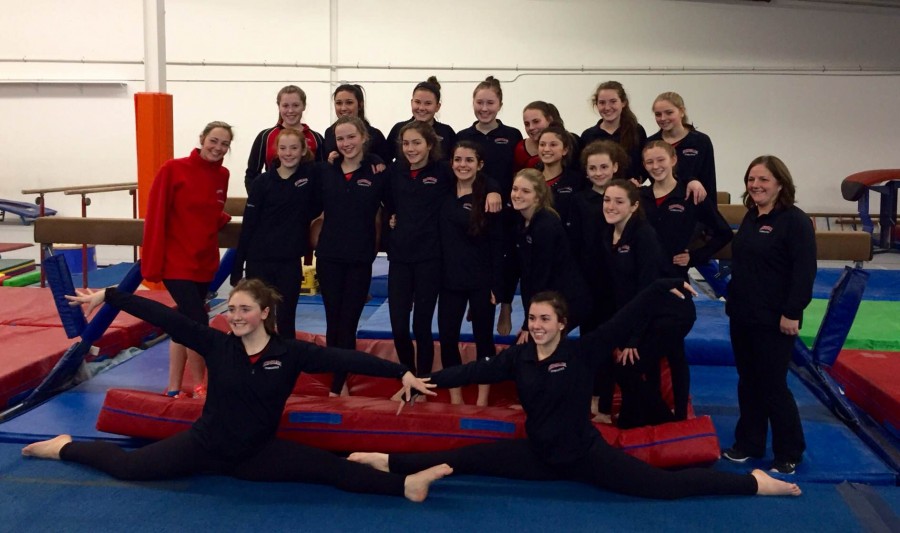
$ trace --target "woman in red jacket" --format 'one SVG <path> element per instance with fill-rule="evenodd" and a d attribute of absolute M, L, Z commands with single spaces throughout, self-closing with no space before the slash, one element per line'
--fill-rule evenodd
<path fill-rule="evenodd" d="M 175 301 L 181 313 L 200 323 L 208 323 L 205 301 L 209 286 L 219 266 L 218 231 L 230 220 L 230 216 L 223 212 L 228 188 L 229 172 L 222 164 L 223 158 L 228 151 L 233 137 L 231 126 L 224 122 L 215 121 L 208 124 L 200 135 L 200 148 L 194 149 L 189 157 L 167 161 L 160 169 L 152 185 L 145 219 L 141 268 L 144 279 L 154 282 L 163 282 Z M 185 365 L 189 366 L 195 384 L 194 397 L 205 397 L 204 375 L 205 366 L 201 357 L 173 341 L 170 348 L 169 380 L 166 394 L 177 397 L 180 393 Z"/>

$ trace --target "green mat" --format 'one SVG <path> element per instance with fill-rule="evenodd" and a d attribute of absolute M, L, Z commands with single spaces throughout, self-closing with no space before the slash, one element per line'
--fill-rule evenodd
<path fill-rule="evenodd" d="M 856 349 L 900 351 L 900 301 L 885 301 L 863 300 L 861 304 L 844 346 L 845 349 Z M 822 299 L 813 299 L 804 312 L 804 321 L 800 337 L 809 347 L 817 333 L 825 312 L 828 300 Z"/>

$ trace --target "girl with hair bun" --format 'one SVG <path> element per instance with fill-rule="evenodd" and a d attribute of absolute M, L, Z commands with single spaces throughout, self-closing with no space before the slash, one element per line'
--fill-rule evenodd
<path fill-rule="evenodd" d="M 406 125 L 416 121 L 428 124 L 433 130 L 439 142 L 438 160 L 450 160 L 450 151 L 457 141 L 457 135 L 453 128 L 436 120 L 435 116 L 441 108 L 441 86 L 435 76 L 430 76 L 427 80 L 416 85 L 414 89 L 410 103 L 413 117 L 408 120 L 400 122 L 394 125 L 388 134 L 387 143 L 392 152 L 391 156 L 385 161 L 389 163 L 398 158 L 402 152 L 400 144 L 400 130 Z"/>
<path fill-rule="evenodd" d="M 332 96 L 334 105 L 335 114 L 338 119 L 345 116 L 358 117 L 363 121 L 368 139 L 366 150 L 368 154 L 376 155 L 384 162 L 390 161 L 395 156 L 396 148 L 388 144 L 382 132 L 370 124 L 365 116 L 365 91 L 361 85 L 345 83 L 335 89 Z M 324 132 L 324 150 L 325 158 L 330 160 L 332 156 L 337 156 L 338 150 L 335 140 L 334 123 Z"/>
<path fill-rule="evenodd" d="M 620 145 L 629 157 L 630 165 L 620 170 L 626 178 L 635 179 L 639 182 L 644 181 L 645 176 L 641 160 L 641 150 L 647 139 L 647 134 L 630 107 L 630 102 L 622 84 L 617 81 L 607 81 L 598 85 L 591 99 L 592 106 L 597 110 L 601 117 L 597 124 L 585 130 L 581 136 L 582 144 L 586 146 L 596 140 L 610 140 Z"/>
<path fill-rule="evenodd" d="M 278 133 L 285 128 L 293 128 L 302 132 L 306 140 L 307 149 L 316 161 L 324 161 L 327 154 L 323 150 L 322 145 L 324 140 L 321 134 L 309 128 L 308 124 L 302 123 L 302 117 L 307 105 L 307 97 L 305 92 L 300 88 L 294 85 L 288 85 L 279 90 L 276 99 L 279 111 L 278 121 L 274 127 L 262 130 L 255 139 L 250 152 L 247 169 L 245 175 L 245 187 L 249 195 L 253 180 L 265 171 L 271 171 L 277 160 L 277 150 L 276 141 Z"/>
<path fill-rule="evenodd" d="M 655 99 L 652 108 L 657 124 L 661 128 L 658 132 L 649 137 L 648 141 L 663 140 L 675 148 L 678 161 L 675 171 L 676 177 L 687 185 L 687 194 L 694 198 L 694 203 L 698 204 L 708 197 L 715 203 L 717 199 L 716 173 L 713 146 L 709 136 L 697 130 L 689 120 L 683 98 L 676 92 L 664 92 Z"/>

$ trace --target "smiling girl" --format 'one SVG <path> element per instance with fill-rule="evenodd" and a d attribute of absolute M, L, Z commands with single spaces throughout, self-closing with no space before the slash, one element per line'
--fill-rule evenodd
<path fill-rule="evenodd" d="M 441 86 L 436 77 L 430 76 L 427 80 L 418 84 L 414 89 L 410 103 L 413 117 L 408 120 L 396 123 L 391 129 L 387 138 L 387 143 L 390 148 L 395 149 L 394 153 L 385 162 L 390 162 L 399 156 L 395 148 L 399 143 L 401 129 L 406 125 L 415 122 L 422 122 L 428 124 L 434 131 L 438 141 L 439 148 L 435 156 L 435 160 L 449 160 L 450 156 L 449 150 L 456 144 L 457 136 L 452 127 L 436 120 L 435 116 L 441 108 Z"/>
<path fill-rule="evenodd" d="M 141 270 L 143 279 L 154 282 L 163 282 L 175 301 L 180 312 L 199 323 L 207 324 L 208 318 L 205 302 L 210 285 L 219 266 L 218 231 L 230 220 L 230 216 L 223 212 L 228 188 L 229 172 L 223 165 L 223 158 L 230 148 L 233 135 L 231 125 L 217 121 L 206 125 L 199 137 L 201 147 L 193 150 L 189 157 L 171 160 L 162 165 L 153 182 L 144 223 Z M 166 395 L 180 396 L 184 371 L 187 364 L 195 384 L 194 397 L 205 397 L 204 362 L 199 356 L 174 341 L 170 346 L 169 378 Z"/>
<path fill-rule="evenodd" d="M 602 117 L 597 124 L 585 130 L 581 136 L 582 144 L 586 145 L 596 140 L 610 140 L 620 145 L 629 157 L 630 165 L 622 170 L 624 177 L 644 181 L 643 167 L 640 163 L 641 159 L 641 150 L 647 139 L 645 129 L 639 124 L 635 115 L 631 109 L 628 97 L 622 84 L 616 81 L 609 81 L 599 84 L 591 98 L 592 105 Z"/>
<path fill-rule="evenodd" d="M 652 107 L 656 122 L 661 129 L 647 140 L 662 140 L 673 146 L 676 151 L 678 163 L 674 172 L 687 187 L 688 194 L 694 198 L 694 203 L 698 204 L 708 196 L 715 202 L 717 192 L 715 162 L 712 142 L 707 135 L 699 131 L 689 122 L 683 98 L 676 92 L 665 92 L 656 97 Z"/>
<path fill-rule="evenodd" d="M 324 161 L 326 154 L 322 148 L 324 140 L 322 135 L 310 129 L 308 125 L 302 122 L 302 117 L 307 105 L 306 93 L 299 87 L 292 85 L 288 85 L 279 90 L 276 99 L 279 111 L 278 123 L 273 127 L 263 130 L 258 134 L 252 146 L 245 175 L 245 186 L 249 195 L 253 180 L 263 172 L 272 170 L 272 165 L 277 161 L 277 149 L 276 140 L 279 132 L 286 127 L 301 131 L 306 141 L 307 150 L 312 154 L 314 160 Z"/>
<path fill-rule="evenodd" d="M 291 128 L 283 128 L 276 138 L 277 152 L 280 164 L 273 170 L 266 172 L 254 181 L 246 205 L 231 281 L 234 286 L 243 276 L 246 262 L 246 277 L 260 279 L 272 286 L 283 296 L 276 310 L 277 332 L 284 338 L 293 339 L 296 332 L 296 311 L 302 279 L 301 258 L 309 252 L 309 230 L 311 222 L 322 212 L 315 190 L 315 179 L 311 155 L 306 144 L 306 139 L 301 131 Z"/>
<path fill-rule="evenodd" d="M 676 280 L 661 280 L 646 290 L 607 323 L 594 332 L 576 340 L 565 338 L 562 332 L 568 328 L 567 303 L 557 292 L 543 292 L 535 295 L 527 313 L 528 327 L 534 342 L 510 347 L 489 360 L 482 360 L 440 371 L 431 376 L 431 381 L 441 387 L 456 387 L 471 383 L 496 383 L 513 380 L 526 415 L 526 439 L 507 439 L 444 451 L 419 453 L 353 453 L 348 458 L 384 472 L 402 473 L 419 471 L 430 466 L 446 464 L 457 474 L 491 476 L 525 480 L 569 480 L 589 484 L 614 492 L 647 498 L 670 499 L 714 494 L 799 496 L 802 492 L 796 484 L 780 481 L 757 469 L 748 474 L 722 472 L 708 468 L 695 468 L 669 471 L 654 467 L 609 445 L 590 422 L 587 409 L 593 375 L 599 362 L 637 326 L 664 315 L 676 315 L 692 321 L 695 314 L 692 301 L 675 297 L 667 290 L 675 287 L 692 292 L 688 285 Z"/>
<path fill-rule="evenodd" d="M 387 173 L 374 174 L 372 170 L 373 162 L 367 152 L 369 137 L 365 123 L 358 117 L 347 115 L 339 118 L 332 127 L 336 148 L 339 154 L 335 160 L 321 167 L 321 175 L 318 184 L 324 215 L 324 222 L 316 250 L 317 264 L 316 270 L 326 315 L 326 342 L 329 346 L 355 350 L 357 329 L 371 283 L 372 265 L 376 255 L 376 228 L 381 206 L 387 191 Z M 341 394 L 345 375 L 335 375 L 330 392 L 334 395 Z"/>
<path fill-rule="evenodd" d="M 113 443 L 103 441 L 75 442 L 69 434 L 25 446 L 21 452 L 25 456 L 74 462 L 95 468 L 121 480 L 140 481 L 172 479 L 201 474 L 225 475 L 250 481 L 301 482 L 329 485 L 346 491 L 402 496 L 414 501 L 424 501 L 431 483 L 451 473 L 451 468 L 441 465 L 407 476 L 379 473 L 325 451 L 275 437 L 287 401 L 301 372 L 311 373 L 342 371 L 400 379 L 407 396 L 411 387 L 425 394 L 433 395 L 426 385 L 401 365 L 360 352 L 322 347 L 299 341 L 282 339 L 274 334 L 274 308 L 279 298 L 276 292 L 258 280 L 242 280 L 229 295 L 227 316 L 231 332 L 227 334 L 193 321 L 159 303 L 113 289 L 67 297 L 73 305 L 88 304 L 87 312 L 104 303 L 152 323 L 205 358 L 209 369 L 209 394 L 200 418 L 187 430 L 165 439 L 128 452 Z"/>
<path fill-rule="evenodd" d="M 441 208 L 439 221 L 442 250 L 442 283 L 438 307 L 438 321 L 442 366 L 446 368 L 462 364 L 459 348 L 460 328 L 468 304 L 478 359 L 492 357 L 496 352 L 493 340 L 494 306 L 500 289 L 503 254 L 502 229 L 498 215 L 487 214 L 476 207 L 484 205 L 487 193 L 487 178 L 482 171 L 484 164 L 477 144 L 461 140 L 453 150 L 452 167 L 456 180 L 455 195 L 448 197 Z M 476 405 L 484 406 L 488 404 L 489 386 L 480 386 Z M 463 404 L 461 392 L 457 389 L 450 389 L 452 404 Z"/>
<path fill-rule="evenodd" d="M 643 152 L 643 164 L 653 183 L 641 188 L 641 200 L 647 219 L 656 232 L 665 257 L 662 267 L 662 276 L 667 277 L 677 277 L 687 281 L 689 267 L 706 264 L 713 255 L 731 241 L 733 233 L 730 227 L 709 199 L 697 205 L 686 199 L 686 186 L 675 179 L 674 172 L 677 160 L 674 148 L 665 141 L 649 141 Z M 690 382 L 689 366 L 685 357 L 683 342 L 673 342 L 667 357 L 671 371 L 675 418 L 680 421 L 687 417 Z M 702 244 L 698 246 L 692 241 L 702 233 Z"/>

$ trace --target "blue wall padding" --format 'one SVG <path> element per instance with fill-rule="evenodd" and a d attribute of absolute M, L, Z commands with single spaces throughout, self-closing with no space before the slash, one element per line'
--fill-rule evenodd
<path fill-rule="evenodd" d="M 723 366 L 734 366 L 734 361 L 729 332 L 729 320 L 725 312 L 725 302 L 700 298 L 695 298 L 694 301 L 697 315 L 697 319 L 692 329 L 685 339 L 685 346 L 686 354 L 689 364 L 696 365 Z"/>
<path fill-rule="evenodd" d="M 867 270 L 869 277 L 863 296 L 863 300 L 900 301 L 900 270 Z M 833 288 L 845 270 L 841 268 L 819 268 L 817 273 L 813 290 L 813 298 L 820 299 L 828 299 Z"/>
<path fill-rule="evenodd" d="M 460 429 L 465 430 L 488 431 L 515 434 L 515 424 L 496 420 L 474 419 L 468 419 L 464 418 L 460 420 Z"/>
<path fill-rule="evenodd" d="M 846 267 L 834 288 L 812 349 L 812 356 L 816 363 L 832 366 L 845 342 L 856 315 L 870 276 L 868 272 L 858 268 Z"/>
<path fill-rule="evenodd" d="M 219 267 L 209 287 L 209 292 L 216 293 L 230 276 L 236 259 L 236 249 L 227 249 L 225 253 L 221 258 Z"/>
<path fill-rule="evenodd" d="M 87 324 L 84 314 L 80 306 L 70 306 L 69 302 L 65 299 L 65 295 L 75 295 L 75 290 L 71 275 L 64 256 L 60 255 L 52 255 L 43 259 L 42 268 L 45 275 L 64 329 L 68 338 L 74 338 L 81 335 Z"/>

